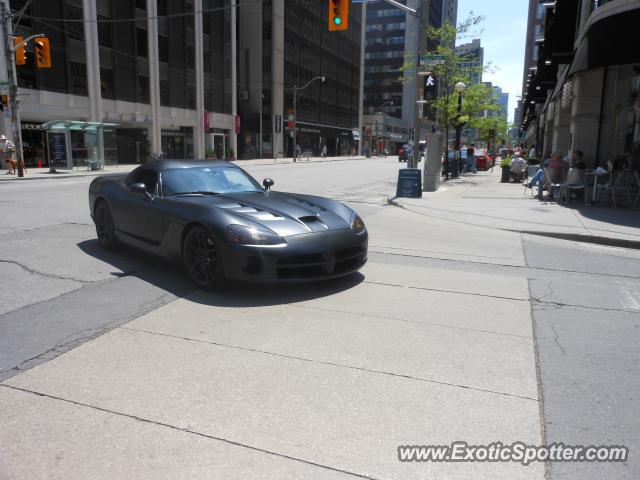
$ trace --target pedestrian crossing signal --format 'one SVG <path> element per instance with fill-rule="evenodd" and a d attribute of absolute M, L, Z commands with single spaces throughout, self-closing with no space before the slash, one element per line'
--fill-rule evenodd
<path fill-rule="evenodd" d="M 329 31 L 339 31 L 348 29 L 349 0 L 329 0 Z"/>
<path fill-rule="evenodd" d="M 17 46 L 24 41 L 24 36 L 14 36 L 13 40 L 15 52 L 15 61 L 16 65 L 26 65 L 26 53 L 25 44 Z"/>
<path fill-rule="evenodd" d="M 49 39 L 46 37 L 38 37 L 35 39 L 36 55 L 36 63 L 38 68 L 52 68 Z"/>

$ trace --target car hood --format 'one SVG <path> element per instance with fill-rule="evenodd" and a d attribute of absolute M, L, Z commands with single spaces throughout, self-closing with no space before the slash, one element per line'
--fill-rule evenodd
<path fill-rule="evenodd" d="M 251 224 L 258 224 L 268 228 L 281 236 L 287 236 L 315 232 L 320 232 L 350 228 L 350 219 L 326 208 L 316 203 L 307 196 L 270 191 L 269 193 L 252 192 L 221 194 L 214 197 L 191 196 L 179 198 L 183 201 L 205 205 L 220 210 L 230 217 L 232 224 L 234 219 L 238 223 Z"/>

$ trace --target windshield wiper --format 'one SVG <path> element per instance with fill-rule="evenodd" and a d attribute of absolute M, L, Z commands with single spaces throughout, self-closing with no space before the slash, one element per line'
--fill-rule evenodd
<path fill-rule="evenodd" d="M 171 195 L 172 196 L 194 195 L 204 195 L 202 196 L 208 195 L 213 196 L 221 194 L 219 192 L 207 191 L 192 191 L 190 192 L 182 192 Z"/>

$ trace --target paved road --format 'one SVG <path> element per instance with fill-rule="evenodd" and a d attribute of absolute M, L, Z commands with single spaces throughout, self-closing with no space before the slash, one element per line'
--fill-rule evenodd
<path fill-rule="evenodd" d="M 155 259 L 130 251 L 115 255 L 104 252 L 97 245 L 87 203 L 87 189 L 93 177 L 81 177 L 0 183 L 0 231 L 3 247 L 0 253 L 0 269 L 5 285 L 13 286 L 0 290 L 0 312 L 4 329 L 0 341 L 0 379 L 49 359 L 190 291 L 192 287 L 179 270 L 166 265 L 157 266 Z M 365 217 L 383 207 L 387 197 L 395 188 L 394 179 L 399 164 L 394 158 L 362 161 L 248 166 L 248 170 L 258 179 L 269 176 L 277 181 L 275 189 L 331 196 L 348 203 Z"/>
<path fill-rule="evenodd" d="M 474 444 L 517 441 L 628 445 L 634 453 L 640 449 L 638 355 L 640 296 L 640 255 L 636 251 L 529 236 L 470 224 L 466 219 L 442 218 L 428 202 L 413 210 L 388 205 L 398 166 L 393 158 L 358 162 L 250 167 L 256 178 L 271 176 L 279 189 L 330 195 L 349 202 L 364 215 L 371 235 L 370 260 L 361 277 L 330 285 L 258 289 L 212 294 L 195 291 L 178 270 L 131 251 L 112 256 L 97 249 L 86 205 L 87 179 L 24 182 L 18 187 L 0 185 L 1 236 L 0 273 L 18 288 L 0 294 L 0 379 L 7 379 L 0 391 L 0 445 L 8 445 L 0 456 L 0 472 L 11 478 L 123 478 L 127 477 L 210 478 L 213 471 L 220 478 L 544 478 L 544 465 L 484 464 L 399 464 L 396 449 L 399 444 L 446 444 L 459 439 Z M 552 464 L 551 478 L 639 478 L 640 464 L 635 459 L 627 464 Z M 478 189 L 494 180 L 483 172 L 474 178 Z M 454 187 L 448 187 L 445 203 L 455 202 Z"/>

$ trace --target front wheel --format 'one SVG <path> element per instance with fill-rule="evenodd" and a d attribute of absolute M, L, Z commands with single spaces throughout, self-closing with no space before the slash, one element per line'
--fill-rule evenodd
<path fill-rule="evenodd" d="M 191 229 L 188 233 L 184 241 L 183 248 L 183 261 L 185 269 L 190 277 L 200 288 L 212 290 L 222 285 L 224 277 L 220 255 L 216 240 L 210 232 L 203 227 L 198 226 Z"/>
<path fill-rule="evenodd" d="M 94 218 L 98 240 L 100 244 L 105 250 L 114 251 L 120 246 L 116 236 L 113 218 L 109 207 L 105 201 L 100 201 L 95 209 Z"/>

